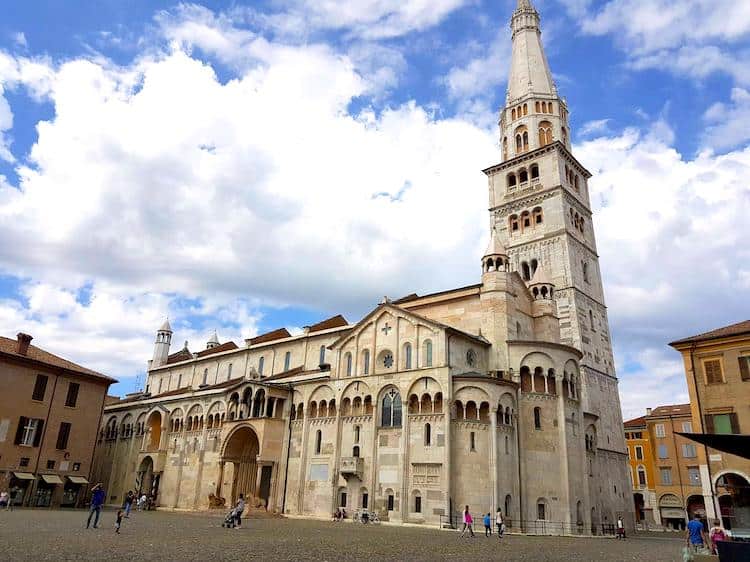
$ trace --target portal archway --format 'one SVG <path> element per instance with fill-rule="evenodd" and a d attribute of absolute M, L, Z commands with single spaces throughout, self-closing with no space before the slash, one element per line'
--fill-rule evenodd
<path fill-rule="evenodd" d="M 162 430 L 162 416 L 159 411 L 155 411 L 150 414 L 147 421 L 148 431 L 147 451 L 152 452 L 157 451 L 159 448 Z"/>
<path fill-rule="evenodd" d="M 733 472 L 727 472 L 718 477 L 716 481 L 716 489 L 719 496 L 719 504 L 722 522 L 725 528 L 729 530 L 733 528 L 745 528 L 750 527 L 750 484 L 744 476 Z"/>
<path fill-rule="evenodd" d="M 228 495 L 227 500 L 231 500 L 232 504 L 236 503 L 240 493 L 244 494 L 246 498 L 256 496 L 257 462 L 257 457 L 259 453 L 259 440 L 254 430 L 248 426 L 243 426 L 235 430 L 226 441 L 221 459 L 221 471 L 218 494 L 219 496 L 226 497 L 222 492 Z M 224 470 L 228 462 L 232 467 L 228 470 Z M 224 483 L 224 475 L 228 477 Z"/>

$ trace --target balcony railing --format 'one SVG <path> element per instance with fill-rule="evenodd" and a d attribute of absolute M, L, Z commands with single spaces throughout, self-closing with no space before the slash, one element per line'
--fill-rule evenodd
<path fill-rule="evenodd" d="M 360 457 L 342 457 L 340 461 L 340 472 L 343 477 L 354 476 L 361 479 L 364 469 L 364 459 Z"/>

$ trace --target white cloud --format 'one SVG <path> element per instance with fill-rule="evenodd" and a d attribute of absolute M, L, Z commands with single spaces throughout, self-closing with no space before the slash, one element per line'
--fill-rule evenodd
<path fill-rule="evenodd" d="M 589 121 L 583 124 L 579 131 L 579 135 L 583 137 L 598 134 L 605 134 L 609 132 L 609 124 L 611 119 L 607 118 L 603 119 Z"/>
<path fill-rule="evenodd" d="M 13 126 L 13 113 L 4 95 L 4 90 L 1 81 L 0 84 L 0 159 L 13 163 L 15 159 L 10 149 L 11 140 L 7 135 L 7 131 L 11 130 Z"/>
<path fill-rule="evenodd" d="M 707 124 L 703 140 L 706 145 L 717 150 L 735 147 L 750 140 L 750 132 L 747 125 L 750 121 L 750 91 L 740 88 L 734 88 L 731 93 L 731 104 L 717 103 L 711 106 L 704 114 L 704 120 Z"/>
<path fill-rule="evenodd" d="M 15 44 L 20 47 L 26 48 L 28 45 L 27 39 L 24 32 L 17 32 L 12 34 L 12 39 Z"/>

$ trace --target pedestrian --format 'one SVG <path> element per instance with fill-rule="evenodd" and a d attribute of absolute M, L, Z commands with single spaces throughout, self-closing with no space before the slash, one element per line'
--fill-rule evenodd
<path fill-rule="evenodd" d="M 721 523 L 718 519 L 713 521 L 713 527 L 710 529 L 709 536 L 711 542 L 712 552 L 714 555 L 718 554 L 717 549 L 717 542 L 720 542 L 728 540 L 728 536 L 724 530 L 721 526 Z"/>
<path fill-rule="evenodd" d="M 123 517 L 124 514 L 122 509 L 119 509 L 117 513 L 115 525 L 115 532 L 116 534 L 120 534 L 120 530 Z"/>
<path fill-rule="evenodd" d="M 123 506 L 124 510 L 124 517 L 128 519 L 130 514 L 135 497 L 132 491 L 128 491 L 125 498 Z"/>
<path fill-rule="evenodd" d="M 617 539 L 622 539 L 622 540 L 626 539 L 626 537 L 624 525 L 623 521 L 621 517 L 618 517 L 617 522 Z"/>
<path fill-rule="evenodd" d="M 91 520 L 95 513 L 93 528 L 98 528 L 98 525 L 103 504 L 105 500 L 106 494 L 101 483 L 97 483 L 92 489 L 92 495 L 90 509 L 86 527 L 88 529 L 91 524 Z"/>
<path fill-rule="evenodd" d="M 242 520 L 241 518 L 243 511 L 244 513 L 245 505 L 244 495 L 240 493 L 235 509 L 235 518 L 236 524 L 235 529 L 240 529 L 242 524 Z"/>
<path fill-rule="evenodd" d="M 147 497 L 145 493 L 143 494 L 142 494 L 138 501 L 138 511 L 143 511 L 145 507 L 147 501 Z"/>
<path fill-rule="evenodd" d="M 483 521 L 485 533 L 485 536 L 488 537 L 490 536 L 492 532 L 491 525 L 491 517 L 490 513 L 488 513 L 484 516 Z"/>
<path fill-rule="evenodd" d="M 686 539 L 688 547 L 693 553 L 700 553 L 708 542 L 704 528 L 699 516 L 697 513 L 687 525 Z"/>
<path fill-rule="evenodd" d="M 465 533 L 468 529 L 472 538 L 476 538 L 473 529 L 473 519 L 470 513 L 468 504 L 466 505 L 463 514 L 463 528 L 460 537 L 463 537 Z"/>
<path fill-rule="evenodd" d="M 504 520 L 502 512 L 500 508 L 497 508 L 496 519 L 497 533 L 500 541 L 503 537 L 505 527 Z"/>
<path fill-rule="evenodd" d="M 10 497 L 9 493 L 6 491 L 4 491 L 0 493 L 0 508 L 8 508 Z"/>

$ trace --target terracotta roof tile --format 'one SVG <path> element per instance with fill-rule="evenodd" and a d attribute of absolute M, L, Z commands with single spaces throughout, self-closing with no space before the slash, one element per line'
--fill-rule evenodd
<path fill-rule="evenodd" d="M 238 346 L 234 342 L 230 341 L 212 348 L 201 351 L 196 354 L 198 358 L 200 358 L 230 350 L 238 349 Z"/>
<path fill-rule="evenodd" d="M 340 327 L 348 326 L 348 321 L 340 314 L 322 321 L 309 327 L 309 332 L 311 333 L 325 330 Z"/>
<path fill-rule="evenodd" d="M 691 408 L 690 404 L 678 404 L 676 405 L 666 405 L 657 407 L 653 409 L 649 417 L 659 417 L 671 415 L 691 415 Z"/>
<path fill-rule="evenodd" d="M 61 368 L 78 374 L 95 378 L 101 381 L 112 383 L 117 382 L 116 380 L 98 372 L 91 370 L 46 351 L 33 345 L 29 345 L 26 355 L 22 355 L 17 352 L 18 341 L 15 339 L 0 337 L 0 352 L 21 359 L 28 359 L 53 367 Z"/>
<path fill-rule="evenodd" d="M 638 427 L 645 427 L 646 423 L 646 416 L 642 416 L 640 417 L 625 421 L 623 425 L 627 428 Z"/>
<path fill-rule="evenodd" d="M 750 319 L 697 335 L 674 341 L 669 344 L 671 346 L 687 343 L 691 343 L 704 341 L 721 338 L 747 334 L 750 335 Z"/>
<path fill-rule="evenodd" d="M 192 353 L 186 348 L 184 348 L 179 351 L 173 354 L 169 355 L 165 364 L 167 365 L 189 360 L 192 359 Z"/>
<path fill-rule="evenodd" d="M 303 366 L 299 366 L 284 372 L 280 373 L 267 377 L 262 378 L 260 382 L 271 381 L 299 375 L 304 374 L 319 374 L 328 373 L 331 371 L 317 369 L 305 371 Z"/>
<path fill-rule="evenodd" d="M 250 345 L 255 345 L 268 342 L 286 338 L 291 337 L 291 334 L 285 328 L 281 328 L 255 337 L 248 340 Z"/>

